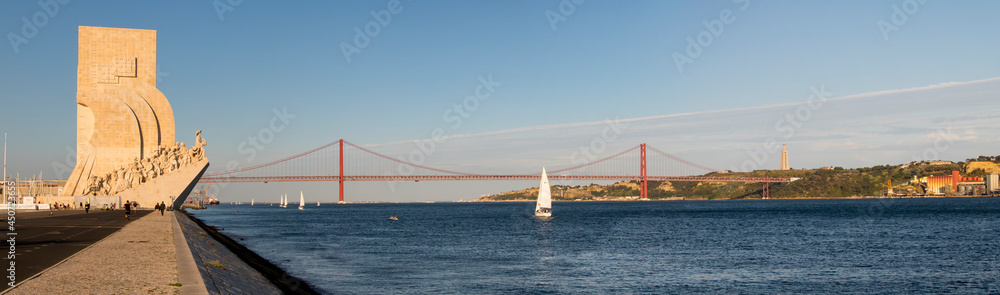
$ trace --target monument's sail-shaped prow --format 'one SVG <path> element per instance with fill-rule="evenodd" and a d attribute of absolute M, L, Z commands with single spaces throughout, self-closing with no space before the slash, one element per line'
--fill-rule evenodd
<path fill-rule="evenodd" d="M 146 187 L 156 179 L 159 186 L 176 186 L 187 187 L 194 175 L 200 175 L 207 166 L 203 147 L 206 142 L 199 137 L 191 149 L 182 143 L 175 142 L 174 115 L 168 100 L 156 87 L 156 66 L 157 42 L 156 31 L 148 30 L 91 27 L 79 27 L 78 85 L 77 92 L 77 164 L 62 191 L 61 196 L 98 195 L 125 195 L 142 187 Z M 171 195 L 157 196 L 163 201 L 173 201 L 168 198 L 182 199 L 183 188 L 176 192 L 172 188 L 159 192 Z"/>

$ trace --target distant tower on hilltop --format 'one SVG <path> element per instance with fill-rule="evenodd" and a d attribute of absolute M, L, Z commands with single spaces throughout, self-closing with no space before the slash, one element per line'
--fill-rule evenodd
<path fill-rule="evenodd" d="M 789 170 L 788 153 L 788 152 L 784 143 L 783 146 L 781 153 L 781 170 Z"/>

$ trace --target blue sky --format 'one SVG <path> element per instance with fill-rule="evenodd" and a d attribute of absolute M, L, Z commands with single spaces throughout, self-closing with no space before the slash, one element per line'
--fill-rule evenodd
<path fill-rule="evenodd" d="M 525 131 L 616 119 L 663 122 L 662 116 L 686 113 L 696 117 L 654 128 L 625 137 L 617 143 L 626 149 L 631 143 L 662 142 L 658 148 L 721 170 L 740 166 L 763 139 L 773 138 L 795 143 L 793 166 L 808 168 L 831 165 L 853 167 L 904 162 L 933 145 L 938 129 L 953 127 L 957 142 L 939 157 L 955 161 L 980 154 L 996 154 L 992 116 L 979 113 L 996 108 L 996 82 L 987 79 L 1000 77 L 998 1 L 717 1 L 586 1 L 566 10 L 568 1 L 401 1 L 400 8 L 361 51 L 345 58 L 340 44 L 353 44 L 357 26 L 361 31 L 391 1 L 243 1 L 220 14 L 210 1 L 69 1 L 15 51 L 9 35 L 22 35 L 23 19 L 45 11 L 34 1 L 0 2 L 0 31 L 6 38 L 0 49 L 0 102 L 0 128 L 10 136 L 8 171 L 61 176 L 53 163 L 67 163 L 67 150 L 74 147 L 77 26 L 99 26 L 158 30 L 159 87 L 174 107 L 178 140 L 192 142 L 195 130 L 203 129 L 214 171 L 235 160 L 242 165 L 259 164 L 341 139 L 405 154 L 405 141 L 426 139 L 435 128 L 446 128 L 449 135 L 508 134 L 512 155 L 538 150 L 537 141 L 549 139 L 551 154 L 535 152 L 539 162 L 557 162 L 570 150 L 594 137 L 582 128 L 535 140 Z M 482 194 L 534 185 L 529 183 L 444 183 L 416 186 L 404 193 L 387 193 L 376 184 L 353 185 L 349 193 L 363 200 L 435 200 L 470 199 Z M 813 87 L 823 87 L 835 97 L 922 87 L 950 82 L 971 83 L 916 91 L 925 105 L 914 105 L 909 94 L 869 95 L 824 109 L 792 138 L 785 138 L 774 126 L 781 116 L 807 100 Z M 277 108 L 296 117 L 250 162 L 239 146 L 267 126 Z M 491 78 L 498 86 L 456 129 L 445 113 L 474 93 L 481 80 Z M 427 163 L 476 163 L 478 167 L 490 167 L 490 154 L 476 156 L 468 142 L 463 152 L 437 153 Z M 685 55 L 689 42 L 712 32 L 703 24 L 722 23 L 720 32 L 679 72 L 673 54 Z M 229 185 L 225 191 L 235 199 L 248 199 L 249 191 L 298 189 L 299 185 Z M 310 184 L 303 187 L 320 196 L 331 184 Z M 946 106 L 963 92 L 970 107 Z M 562 15 L 560 5 L 567 14 L 552 27 L 546 13 Z M 884 36 L 878 24 L 881 20 L 898 28 Z M 684 146 L 667 139 L 674 134 L 684 134 Z M 880 101 L 881 109 L 870 108 L 864 98 Z M 740 140 L 718 141 L 733 135 L 739 125 Z M 957 121 L 968 116 L 979 121 Z M 502 138 L 489 135 L 468 138 Z"/>

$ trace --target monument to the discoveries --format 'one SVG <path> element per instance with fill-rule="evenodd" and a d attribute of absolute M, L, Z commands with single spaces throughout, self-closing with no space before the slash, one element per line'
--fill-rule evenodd
<path fill-rule="evenodd" d="M 167 98 L 156 88 L 156 31 L 148 30 L 92 27 L 79 27 L 78 89 L 77 98 L 77 164 L 60 195 L 65 196 L 119 196 L 121 201 L 130 200 L 148 208 L 161 201 L 179 207 L 208 167 L 204 147 L 207 143 L 202 139 L 199 131 L 191 148 L 182 143 L 175 142 L 174 115 Z"/>

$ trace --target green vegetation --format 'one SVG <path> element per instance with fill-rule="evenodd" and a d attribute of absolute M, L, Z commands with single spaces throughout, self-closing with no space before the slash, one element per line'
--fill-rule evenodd
<path fill-rule="evenodd" d="M 971 158 L 966 160 L 966 162 L 980 161 L 987 162 L 1000 163 L 1000 155 L 996 156 L 979 156 L 976 158 Z"/>
<path fill-rule="evenodd" d="M 984 177 L 990 173 L 979 169 L 965 171 L 965 162 L 954 163 L 944 162 L 919 162 L 903 165 L 885 165 L 863 168 L 847 169 L 836 167 L 830 170 L 763 170 L 735 173 L 717 172 L 709 173 L 704 176 L 731 177 L 749 176 L 755 177 L 800 178 L 792 183 L 771 183 L 769 189 L 770 198 L 841 198 L 857 196 L 876 196 L 885 195 L 890 180 L 895 191 L 902 192 L 909 188 L 922 193 L 922 188 L 905 185 L 914 178 L 949 175 L 954 170 L 962 172 L 964 177 Z M 728 199 L 761 198 L 763 190 L 762 183 L 665 182 L 648 181 L 648 195 L 650 199 Z M 590 200 L 620 197 L 634 197 L 640 195 L 640 181 L 630 181 L 606 185 L 570 186 L 552 185 L 553 200 Z M 480 199 L 485 201 L 534 200 L 537 195 L 537 188 L 522 190 L 487 196 Z M 999 161 L 1000 156 L 995 157 L 980 157 L 972 160 Z"/>
<path fill-rule="evenodd" d="M 205 267 L 214 266 L 220 269 L 225 270 L 227 269 L 224 265 L 223 266 L 219 260 L 213 260 L 204 264 Z"/>

